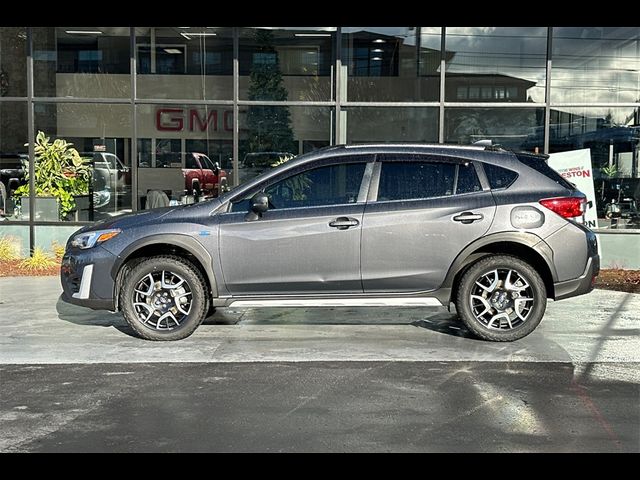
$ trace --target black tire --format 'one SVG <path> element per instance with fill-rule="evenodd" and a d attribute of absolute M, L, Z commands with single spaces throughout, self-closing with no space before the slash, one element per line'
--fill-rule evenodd
<path fill-rule="evenodd" d="M 192 190 L 195 202 L 198 203 L 202 194 L 202 191 L 198 182 L 194 182 L 192 188 Z"/>
<path fill-rule="evenodd" d="M 139 336 L 147 340 L 160 341 L 166 341 L 179 340 L 190 336 L 202 322 L 209 310 L 210 302 L 208 291 L 205 280 L 201 272 L 189 261 L 181 257 L 170 255 L 164 255 L 147 258 L 134 265 L 125 277 L 120 293 L 120 303 L 125 320 Z M 140 316 L 140 307 L 134 306 L 136 294 L 136 288 L 150 273 L 154 279 L 163 271 L 170 272 L 182 278 L 190 292 L 190 308 L 186 315 L 178 312 L 173 312 L 182 317 L 179 324 L 171 327 L 170 320 L 165 320 L 166 328 L 162 328 L 162 321 L 157 321 L 155 326 L 151 323 L 144 323 Z M 154 317 L 163 318 L 157 314 L 150 314 L 151 322 L 158 320 Z"/>
<path fill-rule="evenodd" d="M 485 340 L 501 342 L 515 341 L 528 335 L 539 325 L 545 312 L 547 300 L 546 289 L 542 278 L 530 264 L 517 257 L 509 255 L 493 255 L 479 260 L 467 270 L 460 280 L 455 303 L 458 315 L 467 328 L 476 336 Z M 506 284 L 504 277 L 510 270 L 515 273 L 514 279 L 523 279 L 528 286 L 522 290 L 502 289 Z M 498 287 L 490 294 L 488 288 L 477 284 L 476 282 L 484 283 L 491 279 L 496 279 Z M 477 297 L 483 296 L 486 289 L 487 295 L 486 302 Z M 507 305 L 505 310 L 498 309 L 495 305 Z M 512 299 L 511 295 L 516 295 L 520 300 Z M 488 312 L 484 315 L 477 315 L 484 311 Z M 517 283 L 519 289 L 524 283 Z M 487 310 L 487 305 L 491 306 L 492 310 Z M 506 320 L 514 314 L 515 318 Z M 484 318 L 489 318 L 485 324 Z M 501 318 L 492 319 L 500 315 Z M 526 298 L 532 298 L 531 302 Z M 500 296 L 504 291 L 505 295 Z"/>

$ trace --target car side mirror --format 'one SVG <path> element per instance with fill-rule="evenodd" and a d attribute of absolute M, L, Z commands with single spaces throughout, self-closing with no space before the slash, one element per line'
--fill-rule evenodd
<path fill-rule="evenodd" d="M 268 210 L 269 204 L 269 199 L 267 195 L 263 192 L 258 192 L 251 198 L 249 211 L 245 217 L 245 221 L 253 221 L 257 220 L 263 216 L 261 215 Z"/>

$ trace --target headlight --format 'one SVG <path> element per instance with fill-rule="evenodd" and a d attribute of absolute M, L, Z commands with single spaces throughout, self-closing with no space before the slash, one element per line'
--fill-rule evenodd
<path fill-rule="evenodd" d="M 107 230 L 101 230 L 88 232 L 80 234 L 74 237 L 71 244 L 74 247 L 82 249 L 89 249 L 100 243 L 104 242 L 118 235 L 122 231 L 119 229 L 111 229 Z"/>

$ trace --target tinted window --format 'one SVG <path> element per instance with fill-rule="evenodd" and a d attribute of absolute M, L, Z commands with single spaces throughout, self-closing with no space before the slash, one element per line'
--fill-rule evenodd
<path fill-rule="evenodd" d="M 479 191 L 482 189 L 476 172 L 474 166 L 470 163 L 458 165 L 458 173 L 456 194 L 461 194 Z"/>
<path fill-rule="evenodd" d="M 207 156 L 203 155 L 200 157 L 202 164 L 203 162 L 203 168 L 209 169 L 213 171 L 215 171 L 215 166 L 213 163 Z"/>
<path fill-rule="evenodd" d="M 185 165 L 187 169 L 198 169 L 200 168 L 197 162 L 197 161 L 193 155 L 187 155 L 185 161 Z"/>
<path fill-rule="evenodd" d="M 527 166 L 541 173 L 555 182 L 564 187 L 570 189 L 574 189 L 575 187 L 561 176 L 558 172 L 551 168 L 546 162 L 544 158 L 531 155 L 521 154 L 517 154 L 518 159 Z"/>
<path fill-rule="evenodd" d="M 271 204 L 269 208 L 286 208 L 307 207 L 342 204 L 356 203 L 366 163 L 358 163 L 356 164 L 344 164 L 327 166 L 305 171 L 281 181 L 267 188 L 264 192 L 269 196 Z"/>
<path fill-rule="evenodd" d="M 491 188 L 494 189 L 506 188 L 512 184 L 518 176 L 516 172 L 494 165 L 484 163 L 483 166 L 489 182 Z"/>
<path fill-rule="evenodd" d="M 378 201 L 403 200 L 429 198 L 450 195 L 454 193 L 454 185 L 456 164 L 451 163 L 409 162 L 383 162 L 378 193 Z"/>

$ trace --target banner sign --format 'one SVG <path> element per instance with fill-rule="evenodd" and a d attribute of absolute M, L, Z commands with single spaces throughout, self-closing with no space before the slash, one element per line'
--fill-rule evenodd
<path fill-rule="evenodd" d="M 559 174 L 570 182 L 576 185 L 577 189 L 587 196 L 588 203 L 585 218 L 585 225 L 590 228 L 598 228 L 597 220 L 596 199 L 593 178 L 590 149 L 577 150 L 550 154 L 548 161 L 548 165 L 558 172 Z"/>

